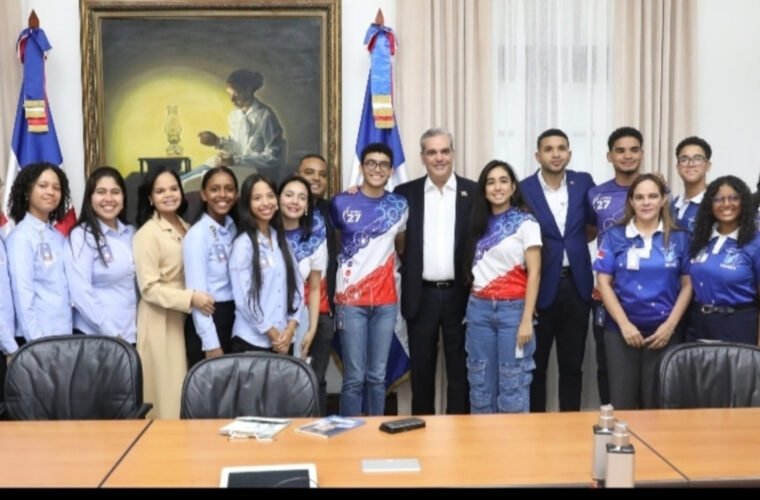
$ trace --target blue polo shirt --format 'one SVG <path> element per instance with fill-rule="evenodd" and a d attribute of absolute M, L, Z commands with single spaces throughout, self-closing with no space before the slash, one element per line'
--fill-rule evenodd
<path fill-rule="evenodd" d="M 627 194 L 629 187 L 617 184 L 613 178 L 611 180 L 589 189 L 588 194 L 589 202 L 593 209 L 596 215 L 596 225 L 598 232 L 597 244 L 601 242 L 604 232 L 613 227 L 624 217 Z"/>
<path fill-rule="evenodd" d="M 691 277 L 696 302 L 721 306 L 747 304 L 757 300 L 760 275 L 760 235 L 756 235 L 752 241 L 743 247 L 738 247 L 737 240 L 738 230 L 728 235 L 720 235 L 714 228 L 710 240 L 705 248 L 691 260 L 689 273 Z"/>
<path fill-rule="evenodd" d="M 671 212 L 677 225 L 682 228 L 688 231 L 689 235 L 693 234 L 700 203 L 701 203 L 704 196 L 704 190 L 703 192 L 688 200 L 684 198 L 684 195 L 680 195 L 674 199 L 671 205 Z"/>
<path fill-rule="evenodd" d="M 632 222 L 625 226 L 615 226 L 606 231 L 602 239 L 593 267 L 594 271 L 614 277 L 613 289 L 627 317 L 640 331 L 643 336 L 651 335 L 669 316 L 681 289 L 680 278 L 689 272 L 688 235 L 685 231 L 671 231 L 668 244 L 664 245 L 664 235 L 661 224 L 649 240 L 644 240 Z M 619 327 L 608 314 L 605 326 L 610 330 L 619 331 Z"/>

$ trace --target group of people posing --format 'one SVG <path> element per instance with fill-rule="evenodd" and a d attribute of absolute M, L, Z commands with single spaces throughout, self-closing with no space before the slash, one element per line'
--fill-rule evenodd
<path fill-rule="evenodd" d="M 548 356 L 556 338 L 561 411 L 580 410 L 582 368 L 589 318 L 593 309 L 600 400 L 621 409 L 653 406 L 654 369 L 664 349 L 687 338 L 758 343 L 758 291 L 760 287 L 760 239 L 756 227 L 757 206 L 747 186 L 735 176 L 722 177 L 706 185 L 712 150 L 704 139 L 687 137 L 676 148 L 677 168 L 686 193 L 670 202 L 669 190 L 659 175 L 640 174 L 643 140 L 639 130 L 624 126 L 609 135 L 607 160 L 614 166 L 614 178 L 597 187 L 589 174 L 566 169 L 572 156 L 568 136 L 558 128 L 545 131 L 537 140 L 538 172 L 519 182 L 511 164 L 495 160 L 484 166 L 477 183 L 454 174 L 454 140 L 446 129 L 430 129 L 420 137 L 421 159 L 428 174 L 387 192 L 394 152 L 384 143 L 369 144 L 361 153 L 362 183 L 327 201 L 328 168 L 323 157 L 309 154 L 280 186 L 261 174 L 252 174 L 240 185 L 226 165 L 209 169 L 202 178 L 202 209 L 191 226 L 182 218 L 188 205 L 177 173 L 167 167 L 150 170 L 138 190 L 137 231 L 125 221 L 126 190 L 121 174 L 111 167 L 98 167 L 87 180 L 80 218 L 66 239 L 53 227 L 69 204 L 69 183 L 60 168 L 46 163 L 23 167 L 11 189 L 9 213 L 16 225 L 0 249 L 0 365 L 4 365 L 23 342 L 50 335 L 95 334 L 117 336 L 137 346 L 143 365 L 144 399 L 153 403 L 155 418 L 178 418 L 182 383 L 189 367 L 205 358 L 246 351 L 268 351 L 307 359 L 318 377 L 322 411 L 326 405 L 325 375 L 336 330 L 344 356 L 340 410 L 343 415 L 384 414 L 386 369 L 399 307 L 407 323 L 414 414 L 433 414 L 438 343 L 441 337 L 447 374 L 446 413 L 475 413 L 545 411 Z M 587 245 L 596 237 L 599 249 L 593 262 Z"/>

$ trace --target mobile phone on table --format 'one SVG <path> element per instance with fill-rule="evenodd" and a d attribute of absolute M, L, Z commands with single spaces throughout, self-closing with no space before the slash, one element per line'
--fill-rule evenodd
<path fill-rule="evenodd" d="M 409 417 L 407 418 L 397 419 L 381 423 L 380 430 L 387 433 L 397 433 L 423 428 L 427 425 L 423 419 L 416 417 Z"/>

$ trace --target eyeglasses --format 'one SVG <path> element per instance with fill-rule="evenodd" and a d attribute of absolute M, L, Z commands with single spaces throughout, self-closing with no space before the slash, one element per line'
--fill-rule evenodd
<path fill-rule="evenodd" d="M 677 158 L 679 165 L 684 166 L 691 164 L 696 166 L 700 166 L 707 161 L 706 157 L 701 155 L 695 155 L 690 157 L 684 155 Z"/>
<path fill-rule="evenodd" d="M 389 170 L 391 167 L 391 163 L 387 161 L 381 161 L 379 162 L 371 159 L 364 161 L 363 166 L 370 170 L 376 169 L 379 170 Z"/>
<path fill-rule="evenodd" d="M 721 205 L 726 203 L 731 204 L 736 204 L 740 203 L 741 199 L 739 195 L 735 195 L 721 196 L 715 196 L 712 200 L 713 204 L 717 205 Z"/>

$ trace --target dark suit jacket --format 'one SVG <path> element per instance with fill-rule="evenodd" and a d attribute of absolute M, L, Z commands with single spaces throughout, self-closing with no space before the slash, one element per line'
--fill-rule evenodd
<path fill-rule="evenodd" d="M 405 251 L 402 257 L 401 276 L 401 312 L 406 319 L 413 319 L 418 315 L 422 292 L 424 202 L 424 186 L 427 175 L 417 179 L 397 186 L 393 192 L 403 195 L 407 200 L 410 207 L 405 236 Z M 477 186 L 475 182 L 457 175 L 455 237 L 454 260 L 455 278 L 457 293 L 457 303 L 451 306 L 461 308 L 462 315 L 466 306 L 468 291 L 464 284 L 464 271 L 462 263 L 469 230 L 469 219 L 473 200 Z"/>
<path fill-rule="evenodd" d="M 561 232 L 548 205 L 538 177 L 540 171 L 524 179 L 520 184 L 523 195 L 539 223 L 542 235 L 541 274 L 537 308 L 548 308 L 555 300 L 559 286 L 562 265 L 563 251 L 567 251 L 573 282 L 584 300 L 590 301 L 593 284 L 590 258 L 585 228 L 586 224 L 595 225 L 594 213 L 589 203 L 587 194 L 589 189 L 595 185 L 589 173 L 566 170 L 566 181 L 568 192 L 568 205 L 564 236 Z"/>

